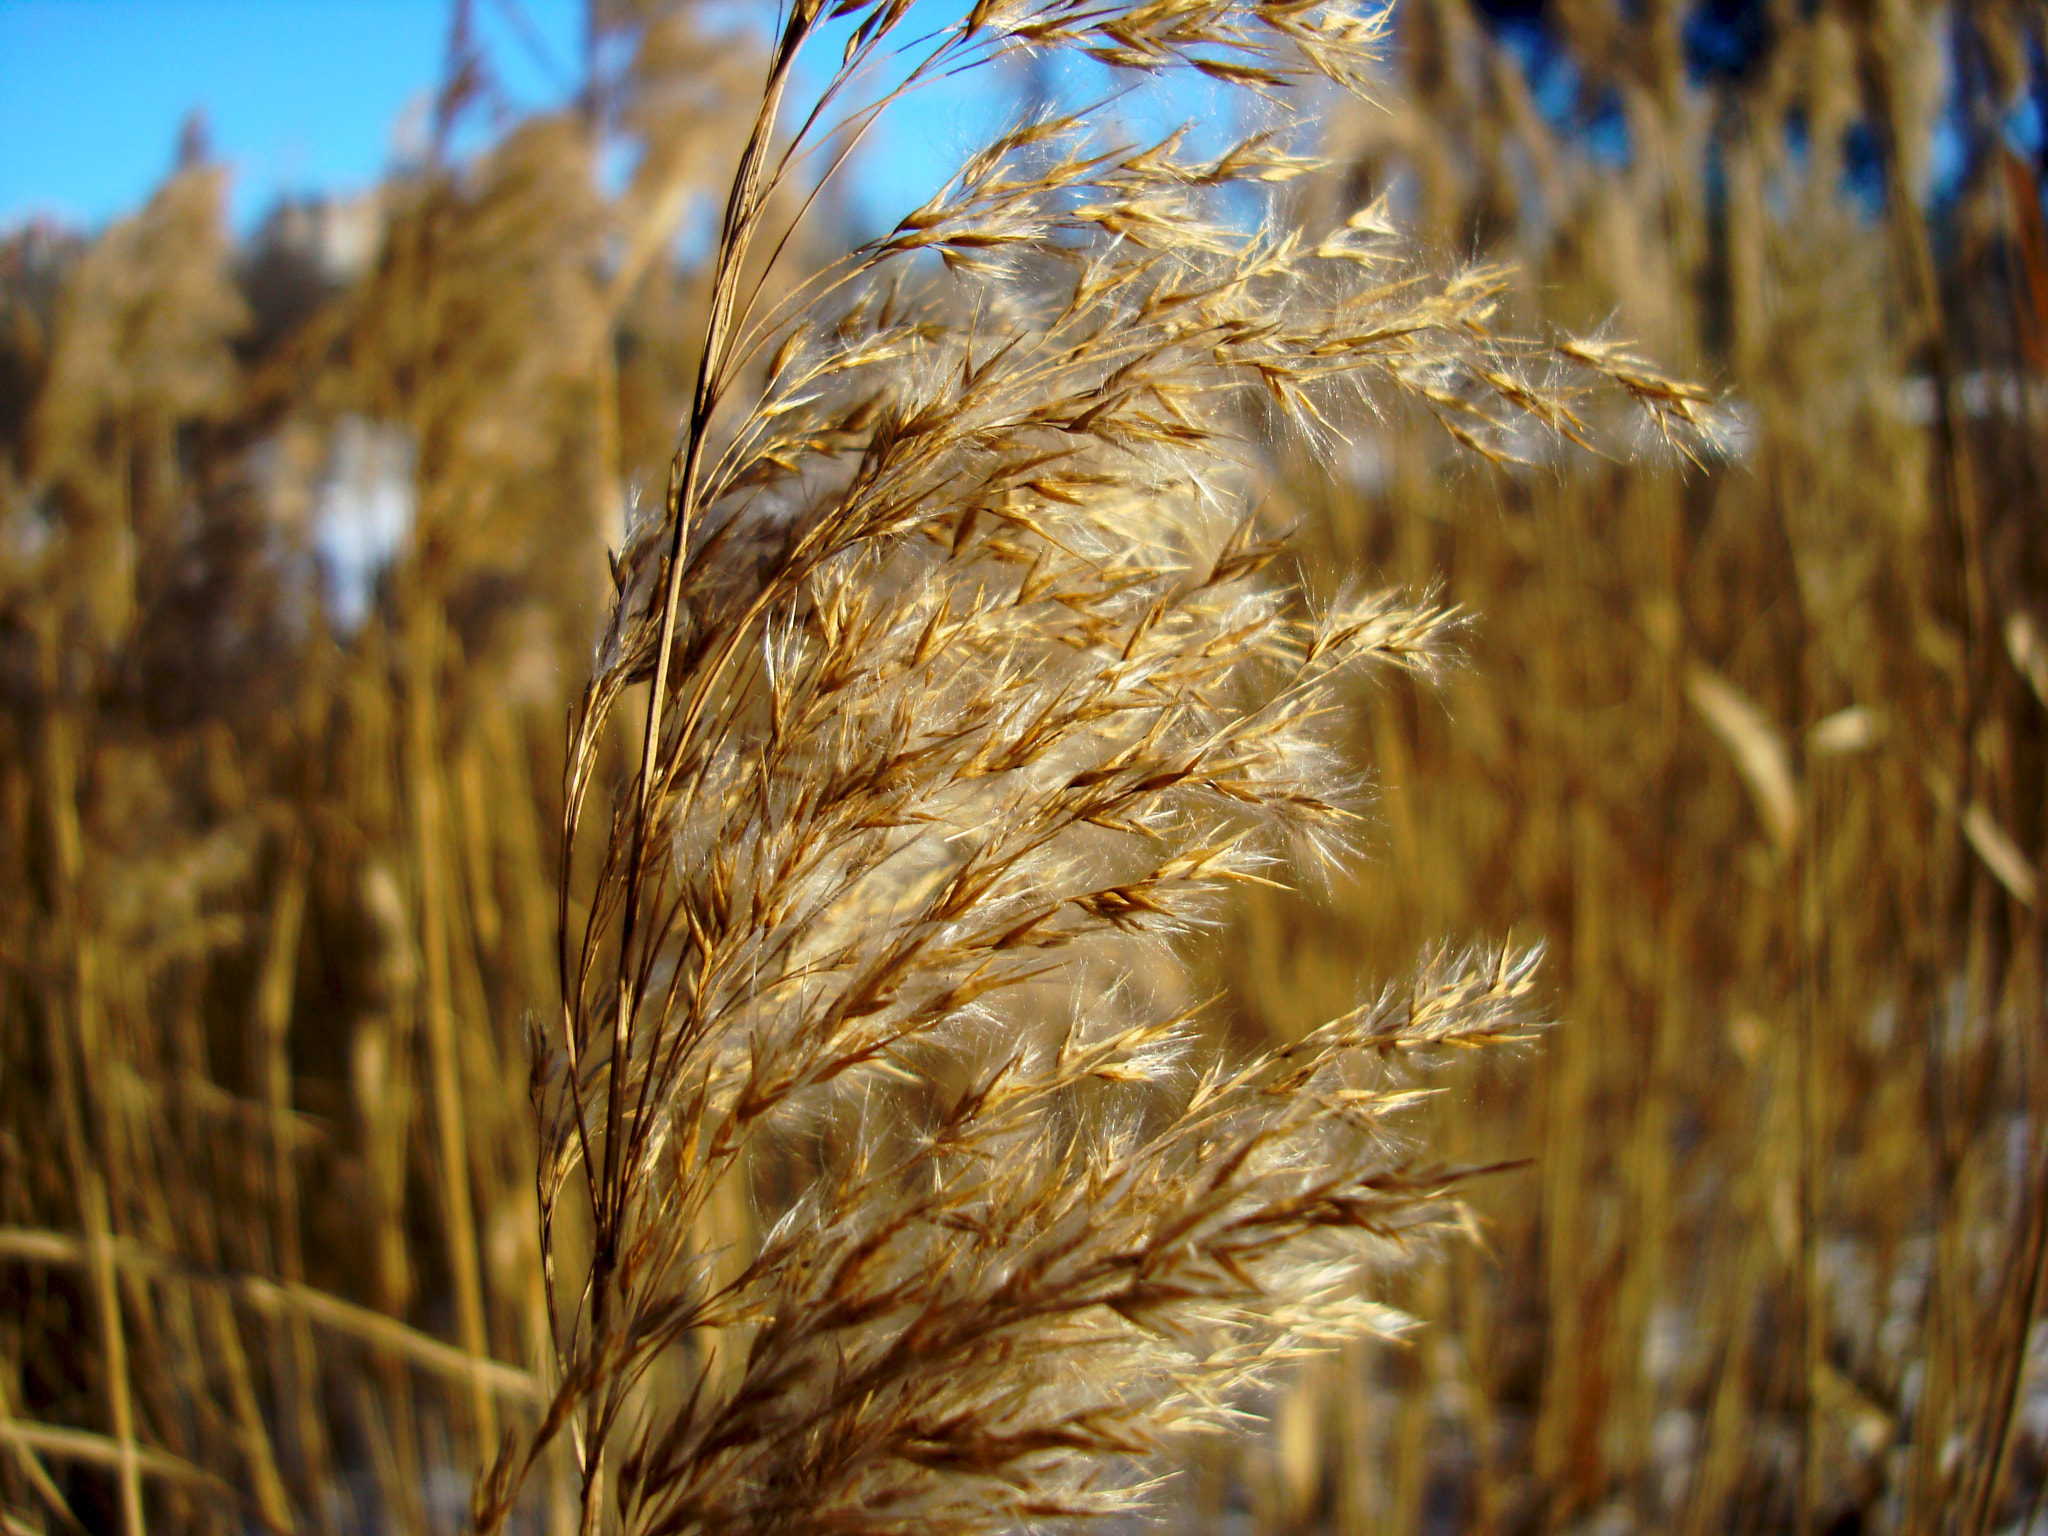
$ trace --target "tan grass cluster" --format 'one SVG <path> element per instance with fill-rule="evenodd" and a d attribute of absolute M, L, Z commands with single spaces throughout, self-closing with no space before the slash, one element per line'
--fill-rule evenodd
<path fill-rule="evenodd" d="M 582 93 L 552 113 L 497 120 L 483 26 L 517 7 L 456 4 L 434 147 L 359 201 L 287 208 L 250 241 L 227 235 L 220 170 L 196 154 L 135 214 L 88 238 L 38 226 L 0 233 L 0 1528 L 430 1534 L 457 1526 L 511 1424 L 510 1529 L 639 1524 L 807 1525 L 837 1497 L 868 1520 L 1137 1501 L 1173 1459 L 1192 1468 L 1153 1501 L 1192 1528 L 1419 1533 L 2022 1530 L 2043 1497 L 2048 1200 L 2045 968 L 2048 235 L 2028 117 L 2048 95 L 2041 7 L 2004 0 L 1764 7 L 1764 31 L 1703 69 L 1688 40 L 1749 7 L 1594 2 L 1544 7 L 1566 93 L 1463 0 L 1404 2 L 1376 67 L 1370 13 L 1312 6 L 984 8 L 964 35 L 870 8 L 736 37 L 695 0 L 592 0 Z M 864 124 L 897 86 L 1020 51 L 1056 102 L 849 261 L 812 172 L 844 155 L 890 176 Z M 1742 400 L 1739 464 L 1596 459 L 1632 398 L 1680 430 L 1704 404 L 1612 348 L 1518 343 L 1504 313 L 1631 336 Z M 1121 86 L 1204 69 L 1270 136 L 1136 141 L 1058 95 L 1094 53 Z M 324 600 L 320 541 L 335 499 L 382 474 L 414 516 L 352 615 Z M 525 1021 L 562 971 L 575 1007 L 545 1034 L 552 1282 L 543 1274 Z M 589 674 L 599 598 L 624 594 L 571 778 L 591 824 L 563 850 L 562 718 Z M 745 152 L 751 180 L 711 261 L 674 233 Z M 628 532 L 621 486 L 655 483 L 692 414 L 696 477 Z M 764 79 L 816 80 L 793 49 L 848 72 L 749 142 Z M 1537 1052 L 1436 1050 L 1430 1036 L 1520 1032 L 1531 1009 L 1566 1021 Z M 1444 955 L 1444 934 L 1545 944 L 1534 992 L 1514 957 Z M 1487 1237 L 1400 1264 L 1462 1200 Z M 668 660 L 641 818 L 646 684 Z M 1467 474 L 1460 437 L 1541 468 Z M 1356 570 L 1434 599 L 1328 595 Z M 1445 1168 L 1528 1158 L 1528 1171 L 1451 1188 Z M 1402 1349 L 1330 1338 L 1396 1326 L 1420 1318 Z"/>
<path fill-rule="evenodd" d="M 1359 1289 L 1371 1258 L 1444 1217 L 1452 1174 L 1424 1166 L 1387 1123 L 1415 1094 L 1390 1058 L 1523 1035 L 1532 954 L 1439 955 L 1411 982 L 1277 1050 L 1228 1060 L 1190 1031 L 1179 989 L 1156 978 L 1232 886 L 1340 859 L 1360 787 L 1331 745 L 1348 678 L 1375 665 L 1433 674 L 1457 619 L 1436 603 L 1383 592 L 1309 602 L 1259 518 L 1260 438 L 1276 424 L 1329 445 L 1362 405 L 1397 394 L 1424 404 L 1460 442 L 1504 458 L 1526 425 L 1579 438 L 1582 388 L 1616 385 L 1688 452 L 1712 435 L 1704 398 L 1607 345 L 1530 343 L 1495 333 L 1497 273 L 1432 280 L 1410 268 L 1379 204 L 1320 232 L 1229 219 L 1219 193 L 1288 182 L 1315 165 L 1267 132 L 1206 158 L 1169 139 L 1125 144 L 1087 112 L 1036 117 L 1001 137 L 891 232 L 772 298 L 766 287 L 786 232 L 766 211 L 839 95 L 898 54 L 902 90 L 1020 49 L 1078 49 L 1115 70 L 1186 68 L 1263 93 L 1364 82 L 1383 28 L 1379 11 L 1335 2 L 982 5 L 934 39 L 902 42 L 903 4 L 841 3 L 854 32 L 818 107 L 785 140 L 786 90 L 824 7 L 800 0 L 786 14 L 722 226 L 695 398 L 663 505 L 613 562 L 618 598 L 571 735 L 561 885 L 562 1023 L 536 1038 L 541 1217 L 560 1384 L 540 1426 L 478 1486 L 477 1525 L 497 1529 L 549 1443 L 573 1435 L 586 1530 L 975 1530 L 1127 1508 L 1145 1487 L 1133 1466 L 1176 1431 L 1223 1424 L 1277 1363 L 1393 1324 Z M 604 745 L 647 681 L 637 773 L 617 790 L 588 907 L 571 895 Z"/>
<path fill-rule="evenodd" d="M 1407 187 L 1411 237 L 1515 263 L 1546 314 L 1568 327 L 1618 314 L 1654 357 L 1723 380 L 1746 426 L 1738 463 L 1702 475 L 1583 460 L 1555 476 L 1447 477 L 1426 432 L 1387 433 L 1353 485 L 1304 459 L 1292 506 L 1318 559 L 1426 580 L 1481 619 L 1441 702 L 1398 682 L 1368 699 L 1356 723 L 1384 785 L 1386 848 L 1344 908 L 1257 891 L 1222 952 L 1231 1002 L 1283 1039 L 1347 1001 L 1359 967 L 1390 968 L 1435 934 L 1527 932 L 1549 941 L 1542 982 L 1563 1025 L 1512 1078 L 1479 1053 L 1417 1115 L 1423 1141 L 1462 1161 L 1534 1153 L 1535 1173 L 1474 1188 L 1490 1246 L 1390 1280 L 1386 1295 L 1430 1321 L 1425 1348 L 1304 1370 L 1275 1417 L 1304 1429 L 1254 1504 L 1268 1528 L 1365 1509 L 1383 1531 L 2008 1531 L 2036 1525 L 2044 1491 L 2042 1280 L 2048 1223 L 2040 885 L 2047 726 L 2029 644 L 2048 570 L 2040 487 L 2048 481 L 2041 343 L 2048 312 L 2039 151 L 2005 114 L 2044 89 L 2039 7 L 1916 0 L 1873 7 L 1546 6 L 1547 39 L 1578 79 L 1568 94 L 1515 54 L 1467 0 L 1403 5 L 1381 111 L 1333 116 L 1334 201 L 1361 185 Z M 1735 15 L 1767 22 L 1716 58 L 1694 48 Z M 1928 145 L 1966 147 L 1930 185 Z"/>

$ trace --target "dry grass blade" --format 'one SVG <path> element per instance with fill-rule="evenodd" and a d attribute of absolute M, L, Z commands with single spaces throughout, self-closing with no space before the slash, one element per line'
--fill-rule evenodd
<path fill-rule="evenodd" d="M 1687 690 L 1695 705 L 1725 744 L 1739 769 L 1767 833 L 1780 849 L 1790 848 L 1799 823 L 1797 789 L 1791 758 L 1782 734 L 1757 705 L 1726 680 L 1706 668 L 1694 666 L 1687 677 Z"/>
<path fill-rule="evenodd" d="M 112 1243 L 112 1263 L 124 1273 L 172 1279 L 214 1287 L 236 1297 L 257 1314 L 295 1316 L 361 1343 L 393 1352 L 418 1367 L 458 1380 L 472 1381 L 515 1400 L 537 1400 L 543 1394 L 531 1374 L 497 1361 L 472 1356 L 389 1316 L 299 1283 L 275 1281 L 261 1276 L 212 1272 L 147 1250 L 127 1239 Z M 90 1262 L 86 1245 L 66 1233 L 0 1227 L 0 1260 L 80 1269 Z"/>

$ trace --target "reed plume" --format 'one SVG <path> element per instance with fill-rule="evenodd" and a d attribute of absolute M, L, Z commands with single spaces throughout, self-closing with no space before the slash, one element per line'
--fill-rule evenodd
<path fill-rule="evenodd" d="M 1366 84 L 1384 18 L 1352 3 L 978 3 L 958 25 L 909 40 L 901 3 L 799 1 L 784 15 L 721 227 L 697 387 L 664 502 L 614 557 L 616 601 L 569 737 L 560 887 L 561 1022 L 535 1039 L 540 1211 L 559 1383 L 541 1422 L 477 1486 L 478 1528 L 497 1529 L 552 1441 L 574 1440 L 586 1530 L 981 1530 L 1130 1508 L 1148 1487 L 1143 1463 L 1177 1433 L 1232 1423 L 1247 1388 L 1299 1353 L 1400 1326 L 1360 1290 L 1363 1269 L 1449 1217 L 1457 1172 L 1427 1166 L 1396 1126 L 1417 1091 L 1403 1061 L 1526 1034 L 1533 953 L 1437 953 L 1410 979 L 1287 1046 L 1233 1060 L 1195 1031 L 1182 948 L 1234 889 L 1347 858 L 1363 782 L 1335 750 L 1337 708 L 1361 671 L 1442 669 L 1460 617 L 1429 598 L 1351 588 L 1313 599 L 1259 511 L 1261 443 L 1280 430 L 1332 451 L 1360 411 L 1405 396 L 1482 454 L 1515 458 L 1535 431 L 1583 441 L 1585 391 L 1613 385 L 1686 452 L 1712 439 L 1706 399 L 1608 344 L 1526 342 L 1496 328 L 1506 278 L 1487 269 L 1435 280 L 1409 262 L 1380 202 L 1318 232 L 1299 229 L 1277 192 L 1316 164 L 1270 128 L 1204 156 L 1183 135 L 1123 143 L 1095 110 L 1036 114 L 1000 136 L 890 232 L 798 282 L 769 287 L 789 232 L 769 211 L 814 144 L 842 154 L 877 112 L 926 81 L 1020 52 L 1074 51 L 1127 74 L 1188 70 L 1268 98 Z M 831 20 L 851 25 L 842 63 L 793 132 L 784 129 L 797 58 Z M 622 727 L 640 752 L 596 833 L 583 827 Z M 1264 221 L 1243 218 L 1244 190 L 1271 194 Z M 878 72 L 894 84 L 835 119 Z M 576 874 L 586 844 L 597 854 L 587 901 Z"/>

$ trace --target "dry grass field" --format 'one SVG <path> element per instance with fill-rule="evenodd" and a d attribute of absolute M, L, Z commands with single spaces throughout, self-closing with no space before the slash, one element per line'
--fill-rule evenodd
<path fill-rule="evenodd" d="M 358 204 L 284 209 L 250 242 L 225 231 L 221 172 L 196 152 L 140 211 L 87 238 L 36 226 L 0 241 L 0 1527 L 8 1531 L 986 1531 L 1059 1523 L 1265 1533 L 2033 1532 L 2048 1488 L 2048 1344 L 2033 1345 L 2047 1259 L 2048 237 L 2041 203 L 2048 25 L 2038 4 L 1570 5 L 1490 24 L 1461 0 L 1349 4 L 982 0 L 953 34 L 891 4 L 787 5 L 748 33 L 683 0 L 597 5 L 583 99 L 458 158 L 490 71 L 456 39 L 428 153 Z M 850 253 L 815 171 L 861 155 L 862 71 L 1000 67 L 1019 51 L 1113 90 L 1197 71 L 1245 103 L 1241 145 L 1120 140 L 1114 103 L 1051 103 L 900 224 Z M 603 142 L 639 149 L 617 190 L 592 175 Z"/>

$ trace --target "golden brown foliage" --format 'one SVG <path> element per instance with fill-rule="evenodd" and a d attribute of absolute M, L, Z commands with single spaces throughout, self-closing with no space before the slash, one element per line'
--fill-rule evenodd
<path fill-rule="evenodd" d="M 917 38 L 894 6 L 848 6 L 846 72 L 978 64 L 1023 47 L 1318 103 L 1326 143 L 1275 131 L 1206 155 L 1057 106 L 1027 120 L 887 234 L 841 259 L 807 224 L 796 133 L 839 154 L 868 110 L 850 83 L 806 129 L 792 62 L 826 18 L 801 5 L 765 53 L 704 37 L 687 5 L 596 8 L 621 70 L 465 165 L 438 155 L 379 191 L 370 262 L 339 272 L 281 232 L 239 258 L 219 229 L 217 172 L 195 166 L 90 245 L 17 235 L 0 274 L 0 986 L 0 1510 L 27 1529 L 441 1529 L 474 1512 L 513 1527 L 983 1529 L 1140 1502 L 1275 1529 L 1793 1528 L 1988 1529 L 2042 1479 L 2016 1408 L 2043 1252 L 2038 928 L 2041 740 L 2038 218 L 1991 159 L 1938 229 L 1912 194 L 1937 102 L 1909 46 L 1932 12 L 1791 18 L 1753 77 L 1689 84 L 1672 11 L 1573 9 L 1570 43 L 1629 124 L 1626 166 L 1590 159 L 1453 0 L 1409 7 L 1394 79 L 1374 77 L 1380 21 L 1345 5 L 1062 3 L 976 6 L 962 28 Z M 404 466 L 411 534 L 355 618 L 321 597 L 322 532 L 367 466 Z M 1532 272 L 1545 324 L 1625 323 L 1646 355 L 1726 375 L 1744 404 L 1746 463 L 1718 466 L 1704 397 L 1610 340 L 1550 341 L 1496 258 Z M 1897 147 L 1877 212 L 1843 195 L 1836 145 L 1859 116 Z M 1606 400 L 1640 408 L 1701 465 L 1613 465 Z M 1560 1031 L 1424 1089 L 1421 1070 L 1529 1029 L 1537 943 Z M 1186 1483 L 1155 1490 L 1161 1448 L 1271 1406 L 1277 1433 L 1207 1436 Z M 704 269 L 664 258 L 678 218 L 736 186 Z M 1991 9 L 1974 19 L 1999 92 L 2031 24 Z M 1355 876 L 1363 777 L 1381 778 L 1384 858 Z M 619 197 L 595 190 L 595 147 L 623 134 L 644 150 Z M 485 70 L 458 38 L 439 121 L 459 123 Z M 1417 1240 L 1476 1201 L 1492 1250 Z M 621 523 L 629 483 L 659 484 L 682 419 L 668 497 Z M 1537 1169 L 1464 1188 L 1457 1171 L 1535 1155 Z M 1435 705 L 1450 640 L 1479 652 Z M 1796 106 L 1814 150 L 1788 159 L 1782 122 Z M 1446 476 L 1446 447 L 1511 466 Z"/>
<path fill-rule="evenodd" d="M 1386 778 L 1384 849 L 1344 915 L 1275 897 L 1224 952 L 1232 990 L 1282 1038 L 1347 996 L 1360 962 L 1384 965 L 1434 934 L 1542 936 L 1557 1028 L 1522 1082 L 1475 1063 L 1465 1088 L 1431 1101 L 1429 1141 L 1462 1160 L 1536 1153 L 1538 1176 L 1475 1191 L 1495 1257 L 1462 1252 L 1400 1299 L 1435 1323 L 1433 1345 L 1374 1373 L 1399 1403 L 1360 1410 L 1357 1375 L 1312 1372 L 1279 1420 L 1302 1427 L 1274 1511 L 1375 1508 L 1389 1529 L 2011 1530 L 2042 1481 L 2044 1445 L 2016 1414 L 2040 1392 L 2037 1316 L 2044 1226 L 2039 923 L 2044 699 L 2027 672 L 2042 588 L 2043 382 L 2026 340 L 2038 328 L 2039 181 L 2001 140 L 1992 108 L 2025 83 L 2040 20 L 2002 7 L 1770 10 L 1773 39 L 1746 74 L 1688 80 L 1675 13 L 1574 7 L 1556 18 L 1595 107 L 1611 89 L 1631 149 L 1617 166 L 1550 121 L 1465 5 L 1409 8 L 1391 111 L 1341 128 L 1360 187 L 1408 176 L 1421 234 L 1518 262 L 1564 324 L 1619 314 L 1652 354 L 1724 381 L 1748 429 L 1741 463 L 1704 476 L 1596 462 L 1509 481 L 1445 480 L 1421 437 L 1389 436 L 1368 480 L 1332 498 L 1305 469 L 1296 508 L 1329 560 L 1446 580 L 1446 596 L 1481 616 L 1444 707 L 1389 692 L 1362 721 Z M 1948 201 L 1924 194 L 1922 147 L 1877 160 L 1874 185 L 1844 179 L 1843 132 L 1924 147 L 1942 108 L 1928 82 L 1953 36 L 1968 162 Z M 1807 159 L 1786 126 L 1803 116 Z"/>

